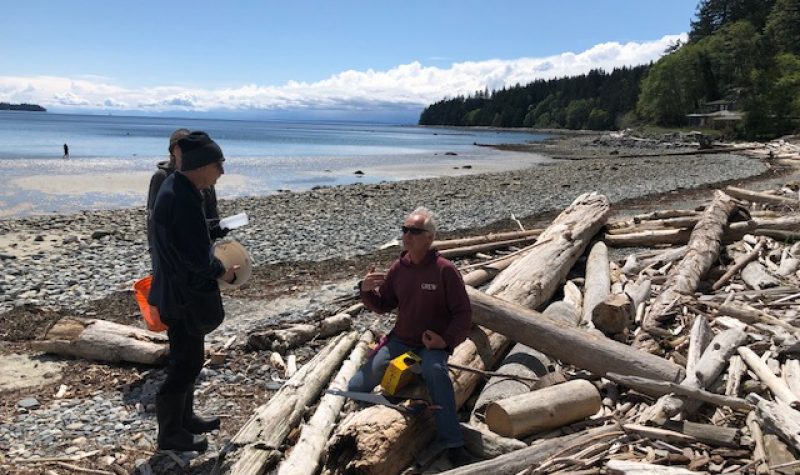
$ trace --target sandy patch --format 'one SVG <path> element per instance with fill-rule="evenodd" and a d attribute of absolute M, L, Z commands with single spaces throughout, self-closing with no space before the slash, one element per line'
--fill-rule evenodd
<path fill-rule="evenodd" d="M 91 193 L 116 194 L 146 194 L 152 176 L 152 172 L 129 172 L 125 173 L 94 173 L 75 175 L 34 175 L 13 179 L 9 183 L 14 186 L 27 190 L 56 195 L 69 195 L 78 196 Z M 227 174 L 220 180 L 218 188 L 226 189 L 232 187 L 242 186 L 248 182 L 248 178 L 243 175 Z"/>
<path fill-rule="evenodd" d="M 63 364 L 44 360 L 39 356 L 12 354 L 0 356 L 0 390 L 13 390 L 39 386 L 45 384 L 51 384 L 60 380 Z"/>
<path fill-rule="evenodd" d="M 57 244 L 62 242 L 67 233 L 56 233 L 32 232 L 26 233 L 13 232 L 0 235 L 0 253 L 14 256 L 20 258 L 44 252 L 49 252 L 53 250 Z M 42 241 L 35 240 L 36 236 L 42 236 Z"/>

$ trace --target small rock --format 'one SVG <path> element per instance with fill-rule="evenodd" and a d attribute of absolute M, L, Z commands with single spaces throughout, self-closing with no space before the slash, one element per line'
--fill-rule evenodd
<path fill-rule="evenodd" d="M 103 237 L 112 235 L 115 232 L 112 230 L 97 230 L 92 232 L 91 237 L 93 239 L 99 239 Z"/>
<path fill-rule="evenodd" d="M 32 397 L 31 397 L 20 400 L 18 403 L 18 406 L 27 409 L 38 407 L 40 404 L 38 400 Z"/>

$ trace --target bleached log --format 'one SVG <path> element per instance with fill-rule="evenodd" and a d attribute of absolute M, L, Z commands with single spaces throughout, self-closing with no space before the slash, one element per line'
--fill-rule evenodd
<path fill-rule="evenodd" d="M 700 475 L 706 472 L 693 471 L 680 467 L 676 467 L 640 462 L 636 462 L 625 460 L 619 460 L 611 459 L 606 465 L 607 474 L 620 475 Z"/>
<path fill-rule="evenodd" d="M 783 366 L 782 375 L 788 386 L 796 397 L 800 398 L 800 361 L 793 358 L 787 358 Z"/>
<path fill-rule="evenodd" d="M 686 368 L 687 376 L 686 380 L 691 381 L 696 380 L 696 368 L 704 351 L 712 340 L 714 335 L 706 318 L 702 315 L 698 315 L 693 322 L 690 332 L 689 347 L 687 353 L 687 361 Z"/>
<path fill-rule="evenodd" d="M 758 356 L 749 348 L 742 346 L 737 351 L 747 365 L 763 383 L 767 385 L 774 395 L 784 403 L 794 408 L 800 408 L 800 400 L 781 379 L 776 376 Z"/>
<path fill-rule="evenodd" d="M 650 290 L 650 280 L 645 279 L 638 283 L 630 283 L 626 285 L 624 293 L 620 294 L 612 294 L 606 297 L 604 301 L 596 305 L 592 313 L 592 319 L 594 326 L 607 335 L 612 335 L 621 333 L 627 328 L 631 326 L 634 320 L 638 306 L 649 298 Z"/>
<path fill-rule="evenodd" d="M 610 235 L 621 234 L 625 234 L 633 232 L 641 232 L 651 230 L 678 229 L 694 227 L 699 219 L 699 215 L 694 215 L 696 216 L 667 218 L 659 220 L 654 220 L 644 221 L 625 227 L 610 228 L 607 232 Z"/>
<path fill-rule="evenodd" d="M 151 332 L 146 330 L 103 320 L 74 317 L 63 317 L 48 330 L 43 340 L 31 341 L 31 347 L 39 351 L 92 360 L 110 362 L 128 362 L 153 365 L 165 364 L 169 352 L 168 337 L 164 334 Z"/>
<path fill-rule="evenodd" d="M 755 308 L 745 303 L 733 302 L 726 303 L 719 305 L 707 302 L 706 305 L 716 310 L 719 315 L 729 316 L 748 324 L 753 324 L 757 322 L 778 326 L 786 330 L 800 335 L 800 329 L 764 311 Z"/>
<path fill-rule="evenodd" d="M 516 246 L 529 244 L 535 240 L 535 236 L 531 236 L 518 239 L 505 240 L 505 241 L 490 242 L 461 247 L 456 247 L 439 251 L 443 257 L 450 259 L 473 255 L 479 253 L 493 251 L 499 249 L 507 248 L 511 246 Z"/>
<path fill-rule="evenodd" d="M 608 373 L 606 377 L 622 385 L 633 388 L 640 392 L 653 396 L 661 396 L 671 394 L 682 396 L 716 405 L 722 407 L 729 407 L 736 410 L 745 411 L 751 410 L 752 406 L 743 399 L 734 397 L 718 395 L 718 394 L 701 389 L 693 388 L 675 383 L 631 376 L 625 376 L 613 373 Z"/>
<path fill-rule="evenodd" d="M 731 186 L 727 186 L 726 191 L 727 193 L 736 198 L 752 202 L 757 202 L 784 205 L 800 205 L 800 201 L 796 199 L 773 195 Z"/>
<path fill-rule="evenodd" d="M 575 380 L 493 402 L 487 407 L 485 421 L 489 430 L 506 437 L 520 438 L 534 433 L 560 427 L 593 415 L 602 407 L 600 393 L 594 385 L 584 380 Z"/>
<path fill-rule="evenodd" d="M 723 229 L 730 215 L 737 206 L 733 199 L 721 192 L 717 191 L 714 199 L 704 212 L 700 220 L 692 232 L 685 257 L 671 270 L 660 294 L 649 308 L 642 325 L 645 331 L 652 333 L 658 328 L 658 323 L 666 318 L 668 309 L 679 298 L 693 294 L 702 278 L 718 257 Z"/>
<path fill-rule="evenodd" d="M 435 240 L 431 247 L 438 249 L 439 251 L 476 245 L 528 238 L 534 238 L 542 233 L 542 229 L 531 229 L 533 230 L 492 233 L 478 236 L 472 236 L 463 238 L 447 240 Z"/>
<path fill-rule="evenodd" d="M 248 339 L 248 347 L 255 349 L 270 349 L 277 351 L 284 352 L 288 349 L 299 346 L 315 338 L 323 339 L 350 329 L 352 322 L 351 316 L 347 313 L 340 313 L 314 323 L 302 324 L 296 324 L 284 329 L 273 329 L 251 333 Z"/>
<path fill-rule="evenodd" d="M 307 363 L 266 403 L 256 409 L 255 413 L 240 429 L 230 442 L 237 448 L 236 454 L 228 456 L 230 460 L 236 460 L 228 473 L 237 475 L 252 474 L 261 474 L 279 446 L 283 443 L 290 430 L 298 425 L 305 411 L 306 407 L 314 402 L 335 371 L 356 343 L 358 337 L 356 331 L 334 337 L 312 360 Z"/>
<path fill-rule="evenodd" d="M 471 271 L 463 276 L 463 280 L 466 285 L 477 287 L 491 280 L 524 254 L 521 253 L 520 254 L 508 257 L 480 267 Z M 530 246 L 524 250 L 529 250 Z"/>
<path fill-rule="evenodd" d="M 759 424 L 759 422 L 754 411 L 748 413 L 746 420 L 746 425 L 750 432 L 750 436 L 754 443 L 753 458 L 756 463 L 754 467 L 756 474 L 765 475 L 769 473 L 769 467 L 767 466 L 767 462 L 763 437 L 763 432 Z"/>
<path fill-rule="evenodd" d="M 678 365 L 651 354 L 639 351 L 616 341 L 594 335 L 584 330 L 573 328 L 551 321 L 539 313 L 488 295 L 474 289 L 468 288 L 468 294 L 472 303 L 473 321 L 478 324 L 510 336 L 523 343 L 565 363 L 572 364 L 601 376 L 609 372 L 640 376 L 669 381 L 677 381 L 683 377 L 683 369 Z"/>
<path fill-rule="evenodd" d="M 741 270 L 741 278 L 750 288 L 758 290 L 780 286 L 780 281 L 770 274 L 763 265 L 757 262 L 750 262 Z"/>
<path fill-rule="evenodd" d="M 537 440 L 528 447 L 491 459 L 482 461 L 445 471 L 439 475 L 516 475 L 522 470 L 541 463 L 554 455 L 561 453 L 570 448 L 577 450 L 587 445 L 603 440 L 618 437 L 624 434 L 619 424 L 615 423 L 604 426 L 588 429 L 583 431 L 559 437 Z"/>
<path fill-rule="evenodd" d="M 494 279 L 488 291 L 504 299 L 516 301 L 530 308 L 537 308 L 548 301 L 593 237 L 604 224 L 610 212 L 608 198 L 592 193 L 579 196 L 538 238 L 531 250 L 515 261 Z M 434 430 L 429 417 L 416 417 L 408 420 L 396 411 L 383 407 L 371 407 L 361 411 L 337 428 L 330 445 L 324 473 L 348 473 L 357 470 L 363 473 L 386 475 L 397 473 L 408 465 L 415 454 L 433 438 Z M 509 346 L 509 338 L 497 332 L 479 330 L 480 338 L 473 336 L 457 348 L 449 361 L 462 366 L 468 366 L 478 369 L 488 369 L 494 365 L 495 361 Z M 458 372 L 453 378 L 456 406 L 460 407 L 476 387 L 481 376 L 466 372 Z"/>
<path fill-rule="evenodd" d="M 660 265 L 669 264 L 682 258 L 686 251 L 686 246 L 679 246 L 662 251 L 637 260 L 637 264 L 629 270 L 626 270 L 626 273 L 631 274 L 639 273 L 645 269 Z"/>
<path fill-rule="evenodd" d="M 693 437 L 699 441 L 710 445 L 734 447 L 739 445 L 739 430 L 735 428 L 729 427 L 718 426 L 687 421 L 675 421 L 669 420 L 662 426 L 666 429 L 678 432 Z M 753 407 L 748 405 L 750 409 Z"/>
<path fill-rule="evenodd" d="M 302 426 L 300 437 L 285 460 L 278 467 L 277 475 L 312 475 L 316 473 L 324 447 L 345 402 L 344 397 L 330 394 L 326 394 L 320 401 L 316 410 L 308 423 Z M 369 351 L 368 345 L 373 341 L 374 337 L 371 331 L 367 330 L 360 338 L 358 342 L 329 385 L 333 389 L 346 389 L 348 382 L 356 373 L 358 369 L 366 359 Z"/>
<path fill-rule="evenodd" d="M 796 411 L 786 404 L 779 401 L 770 401 L 763 398 L 754 393 L 750 393 L 745 399 L 756 407 L 755 412 L 761 426 L 781 437 L 782 440 L 797 450 L 800 449 L 800 412 Z"/>
<path fill-rule="evenodd" d="M 581 325 L 590 328 L 594 327 L 592 320 L 594 307 L 604 301 L 610 293 L 610 271 L 607 248 L 603 242 L 597 242 L 592 247 L 587 258 L 586 267 L 584 291 L 584 299 L 582 310 Z"/>

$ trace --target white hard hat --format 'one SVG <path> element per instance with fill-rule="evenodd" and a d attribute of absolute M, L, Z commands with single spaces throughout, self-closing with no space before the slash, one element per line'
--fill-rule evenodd
<path fill-rule="evenodd" d="M 247 282 L 252 274 L 253 263 L 249 254 L 245 248 L 241 244 L 234 240 L 227 240 L 216 243 L 214 247 L 214 254 L 223 264 L 226 269 L 236 265 L 240 266 L 236 273 L 236 279 L 233 284 L 228 283 L 220 279 L 218 281 L 220 289 L 233 289 L 238 288 Z"/>

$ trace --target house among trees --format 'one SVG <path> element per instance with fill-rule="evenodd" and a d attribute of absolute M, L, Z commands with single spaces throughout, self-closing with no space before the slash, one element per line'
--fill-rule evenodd
<path fill-rule="evenodd" d="M 727 130 L 732 129 L 744 118 L 744 113 L 736 110 L 736 101 L 731 99 L 721 99 L 713 101 L 706 102 L 699 113 L 693 113 L 686 116 L 690 126 Z"/>

